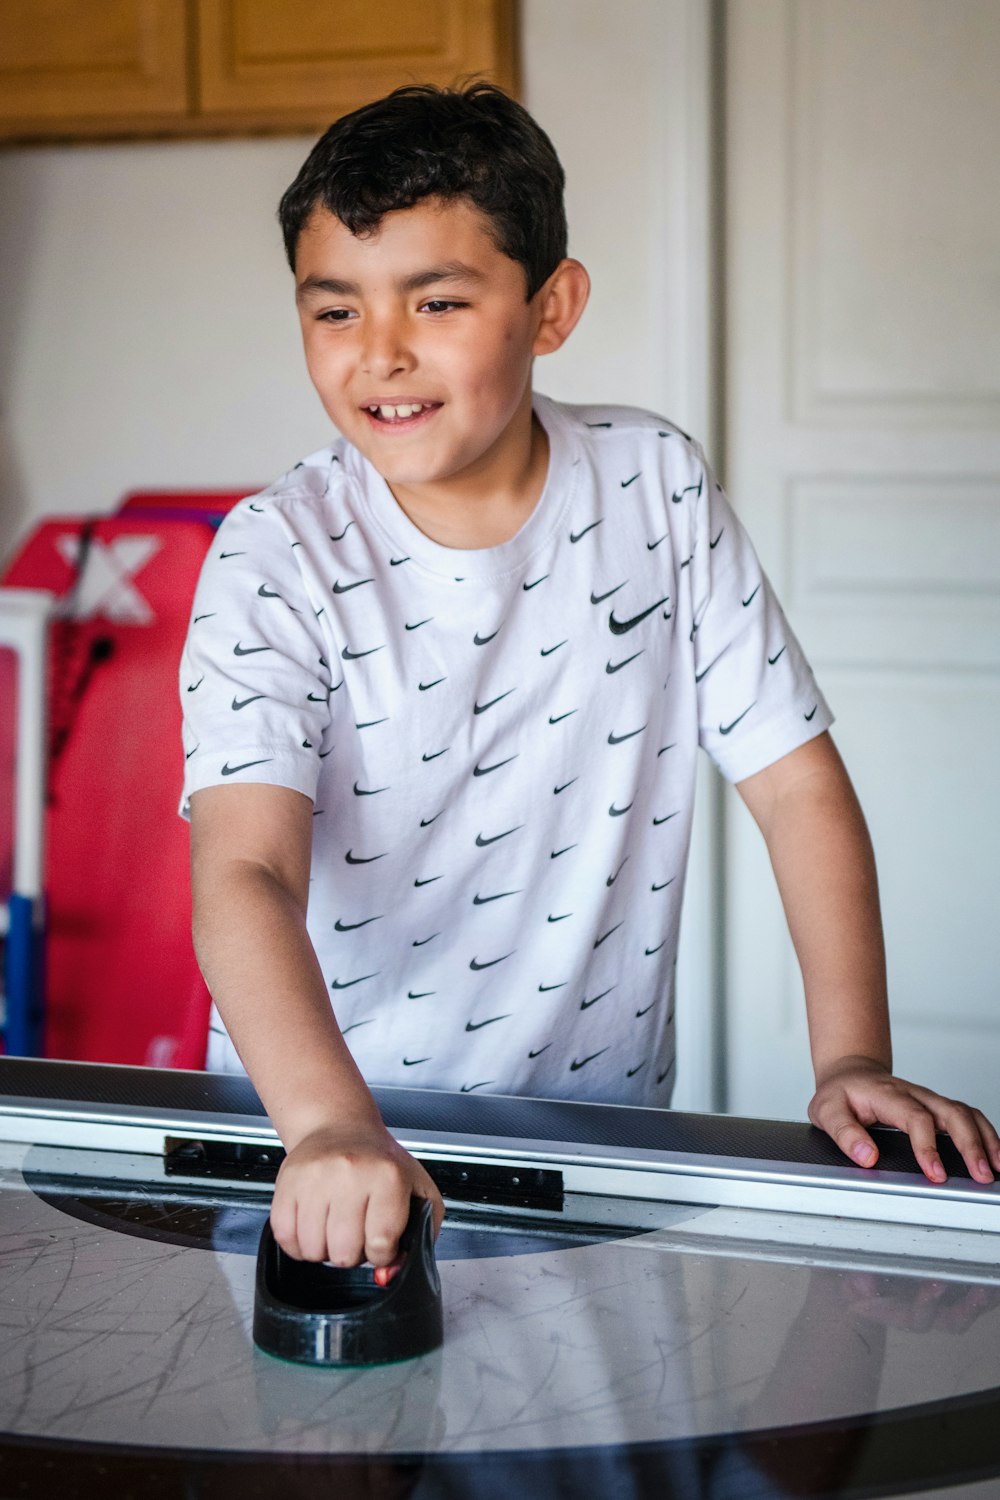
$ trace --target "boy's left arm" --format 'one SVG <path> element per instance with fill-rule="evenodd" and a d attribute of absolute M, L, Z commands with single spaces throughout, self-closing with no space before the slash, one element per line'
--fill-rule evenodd
<path fill-rule="evenodd" d="M 921 1169 L 931 1181 L 944 1182 L 946 1174 L 934 1141 L 936 1129 L 949 1133 L 976 1181 L 993 1182 L 990 1164 L 1000 1173 L 1000 1136 L 980 1111 L 893 1076 L 883 940 L 874 857 L 866 825 L 849 777 L 830 737 L 826 732 L 736 786 L 765 838 L 804 981 L 816 1090 L 808 1111 L 811 1122 L 828 1133 L 844 1153 L 863 1166 L 874 1166 L 879 1152 L 865 1126 L 878 1122 L 906 1130 Z"/>

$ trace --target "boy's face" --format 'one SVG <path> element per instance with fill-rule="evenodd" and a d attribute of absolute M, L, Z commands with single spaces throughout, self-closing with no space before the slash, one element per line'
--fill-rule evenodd
<path fill-rule="evenodd" d="M 392 487 L 434 498 L 459 498 L 524 466 L 518 450 L 530 439 L 531 364 L 542 321 L 544 290 L 528 303 L 524 268 L 497 249 L 484 216 L 469 201 L 426 199 L 409 209 L 387 213 L 374 236 L 359 239 L 326 210 L 315 209 L 300 237 L 296 255 L 297 300 L 309 373 L 331 421 L 367 458 Z"/>

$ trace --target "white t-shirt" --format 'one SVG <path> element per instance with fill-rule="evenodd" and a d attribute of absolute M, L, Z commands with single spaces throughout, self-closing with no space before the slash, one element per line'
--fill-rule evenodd
<path fill-rule="evenodd" d="M 535 510 L 515 537 L 496 547 L 466 552 L 437 545 L 411 523 L 368 461 L 340 439 L 228 515 L 203 566 L 181 668 L 186 793 L 235 780 L 290 786 L 315 802 L 308 926 L 340 1025 L 369 1083 L 667 1106 L 674 1073 L 674 969 L 699 743 L 734 782 L 758 771 L 827 728 L 833 720 L 751 547 L 696 443 L 658 416 L 622 408 L 566 407 L 537 396 L 534 407 L 551 443 L 547 482 Z M 236 1052 L 213 1014 L 209 1067 L 240 1068 Z"/>

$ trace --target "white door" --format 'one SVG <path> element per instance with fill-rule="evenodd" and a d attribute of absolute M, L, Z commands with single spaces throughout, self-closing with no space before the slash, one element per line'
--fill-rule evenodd
<path fill-rule="evenodd" d="M 1000 177 L 1000 6 L 989 0 L 729 0 L 726 16 L 726 480 L 837 716 L 834 732 L 865 808 L 878 856 L 887 939 L 897 1072 L 1000 1114 Z M 727 798 L 727 1107 L 737 1113 L 801 1117 L 812 1090 L 800 984 L 760 837 L 734 795 Z"/>

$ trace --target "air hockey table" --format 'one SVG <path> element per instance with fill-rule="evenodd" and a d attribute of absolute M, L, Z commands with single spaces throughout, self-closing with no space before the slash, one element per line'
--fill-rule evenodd
<path fill-rule="evenodd" d="M 881 1167 L 863 1175 L 810 1126 L 574 1103 L 390 1089 L 375 1092 L 388 1127 L 436 1176 L 449 1212 L 436 1249 L 446 1316 L 443 1348 L 412 1361 L 344 1371 L 295 1365 L 264 1355 L 251 1341 L 255 1254 L 282 1151 L 248 1081 L 216 1075 L 0 1058 L 0 1496 L 160 1500 L 164 1497 L 363 1497 L 368 1500 L 597 1496 L 737 1500 L 798 1495 L 1000 1497 L 1000 1187 L 972 1183 L 947 1141 L 941 1143 L 950 1181 L 931 1187 L 916 1170 L 905 1139 L 880 1130 Z"/>

